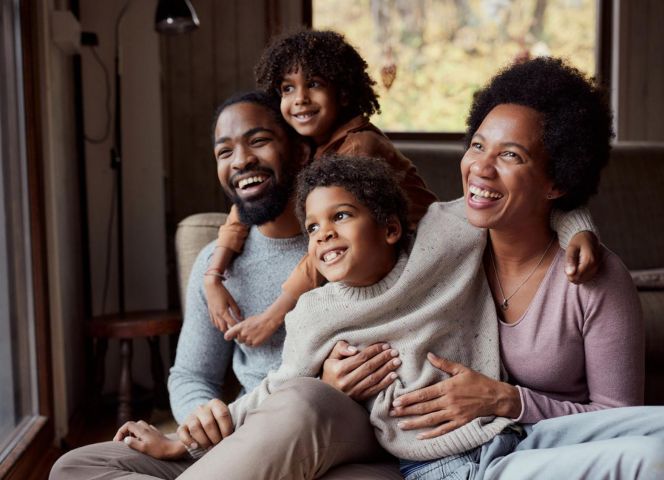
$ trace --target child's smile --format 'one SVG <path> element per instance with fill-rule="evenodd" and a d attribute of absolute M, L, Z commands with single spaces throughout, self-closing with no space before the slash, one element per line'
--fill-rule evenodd
<path fill-rule="evenodd" d="M 374 218 L 368 208 L 358 201 L 353 194 L 341 187 L 318 187 L 311 191 L 306 199 L 306 213 L 305 226 L 309 239 L 309 255 L 316 260 L 316 266 L 320 273 L 329 281 L 342 282 L 350 286 L 368 286 L 380 281 L 393 267 L 396 260 L 396 244 L 401 234 L 394 235 L 394 230 L 386 225 L 380 225 Z"/>
<path fill-rule="evenodd" d="M 284 118 L 300 135 L 312 137 L 317 145 L 324 144 L 330 137 L 339 123 L 340 107 L 334 88 L 320 76 L 308 76 L 299 69 L 295 72 L 289 73 L 284 76 L 280 87 L 281 101 L 281 111 Z"/>

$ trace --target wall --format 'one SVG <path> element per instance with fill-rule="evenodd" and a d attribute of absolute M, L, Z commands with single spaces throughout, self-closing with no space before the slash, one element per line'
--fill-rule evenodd
<path fill-rule="evenodd" d="M 108 72 L 100 66 L 91 47 L 82 47 L 82 71 L 85 130 L 87 137 L 99 140 L 114 122 L 107 112 L 108 104 L 113 114 L 115 87 L 114 67 L 115 47 L 115 26 L 123 6 L 128 5 L 119 25 L 122 129 L 124 223 L 124 254 L 126 311 L 167 309 L 168 305 L 166 271 L 166 246 L 164 200 L 164 182 L 159 42 L 159 36 L 154 30 L 155 0 L 112 0 L 101 2 L 94 0 L 80 0 L 81 28 L 98 34 L 99 46 L 94 48 Z M 103 141 L 86 142 L 87 197 L 91 264 L 92 315 L 117 312 L 117 214 L 113 219 L 115 172 L 110 166 L 110 151 L 113 140 L 113 129 Z M 148 349 L 145 342 L 136 341 L 135 346 L 133 372 L 136 380 L 147 387 L 151 384 Z M 118 379 L 118 342 L 110 342 L 107 357 L 106 390 L 114 390 Z M 106 82 L 110 82 L 111 98 L 107 103 Z"/>
<path fill-rule="evenodd" d="M 84 291 L 81 258 L 81 215 L 79 195 L 74 107 L 73 72 L 72 57 L 59 50 L 51 41 L 51 14 L 53 10 L 65 9 L 67 2 L 55 0 L 40 0 L 37 4 L 40 36 L 39 61 L 42 76 L 41 107 L 44 174 L 46 231 L 47 235 L 48 275 L 52 342 L 54 405 L 56 437 L 66 434 L 69 418 L 84 390 L 83 353 L 84 340 L 82 299 Z"/>
<path fill-rule="evenodd" d="M 617 140 L 626 141 L 664 141 L 664 123 L 661 119 L 661 111 L 664 106 L 664 63 L 663 59 L 664 39 L 662 28 L 664 21 L 664 3 L 660 0 L 614 0 L 614 32 L 612 86 L 612 102 L 615 108 L 616 120 Z"/>

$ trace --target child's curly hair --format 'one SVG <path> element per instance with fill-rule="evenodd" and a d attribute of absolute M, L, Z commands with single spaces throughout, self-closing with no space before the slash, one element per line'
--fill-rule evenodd
<path fill-rule="evenodd" d="M 306 200 L 309 194 L 316 188 L 338 186 L 349 192 L 363 205 L 367 208 L 375 221 L 380 225 L 386 225 L 391 216 L 396 216 L 402 228 L 402 235 L 397 245 L 399 249 L 403 247 L 407 240 L 407 223 L 408 202 L 390 167 L 382 159 L 330 154 L 321 157 L 303 169 L 298 176 L 296 190 L 296 213 L 305 231 L 304 220 L 306 216 Z"/>
<path fill-rule="evenodd" d="M 557 58 L 541 57 L 510 66 L 498 73 L 485 88 L 476 93 L 467 121 L 466 141 L 467 145 L 485 118 L 494 107 L 501 104 L 515 104 L 529 107 L 540 113 L 543 121 L 542 141 L 548 157 L 547 174 L 557 188 L 566 193 L 553 203 L 557 209 L 570 210 L 585 204 L 591 195 L 597 192 L 601 170 L 609 161 L 610 141 L 613 136 L 612 115 L 605 89 L 586 77 L 582 72 Z"/>
<path fill-rule="evenodd" d="M 355 49 L 339 33 L 332 31 L 301 30 L 297 32 L 278 36 L 272 39 L 263 52 L 254 70 L 257 86 L 267 92 L 279 94 L 281 83 L 285 75 L 301 69 L 306 76 L 319 76 L 326 80 L 336 89 L 340 99 L 345 100 L 342 114 L 345 120 L 358 115 L 369 117 L 375 113 L 380 113 L 380 106 L 377 95 L 373 87 L 376 83 L 366 72 L 368 65 Z"/>

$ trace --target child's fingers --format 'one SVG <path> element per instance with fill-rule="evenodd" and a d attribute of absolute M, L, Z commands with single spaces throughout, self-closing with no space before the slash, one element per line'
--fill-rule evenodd
<path fill-rule="evenodd" d="M 224 337 L 226 341 L 231 341 L 240 335 L 243 325 L 242 323 L 238 323 L 231 327 L 225 332 Z"/>
<path fill-rule="evenodd" d="M 565 273 L 572 282 L 576 274 L 578 269 L 580 253 L 580 249 L 578 246 L 574 246 L 571 245 L 567 248 L 566 252 Z"/>
<path fill-rule="evenodd" d="M 231 297 L 229 293 L 228 300 L 228 306 L 226 310 L 228 311 L 234 323 L 238 323 L 242 320 L 242 316 L 241 311 L 239 307 L 232 296 Z"/>

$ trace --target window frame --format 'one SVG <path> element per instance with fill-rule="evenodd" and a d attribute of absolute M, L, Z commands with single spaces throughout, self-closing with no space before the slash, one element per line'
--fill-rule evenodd
<path fill-rule="evenodd" d="M 596 79 L 610 92 L 611 84 L 611 74 L 612 24 L 614 5 L 615 0 L 595 0 L 597 6 L 596 49 L 595 53 L 597 65 Z M 425 142 L 429 141 L 456 142 L 463 141 L 466 132 L 457 132 L 385 131 L 386 135 L 393 141 L 418 141 Z M 302 0 L 302 16 L 303 24 L 308 28 L 312 28 L 313 22 L 313 0 Z"/>
<path fill-rule="evenodd" d="M 34 478 L 43 472 L 38 467 L 49 468 L 45 463 L 50 458 L 45 454 L 53 449 L 54 432 L 52 379 L 47 276 L 43 165 L 39 148 L 41 136 L 39 117 L 39 81 L 40 75 L 38 63 L 38 22 L 36 5 L 34 1 L 17 2 L 21 43 L 24 117 L 27 186 L 30 244 L 29 252 L 32 268 L 33 305 L 37 387 L 36 396 L 37 410 L 33 416 L 29 417 L 19 439 L 0 465 L 0 477 L 10 480 Z"/>

